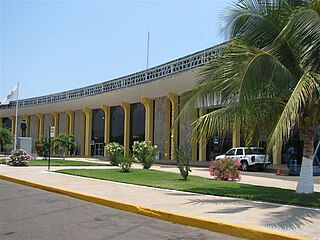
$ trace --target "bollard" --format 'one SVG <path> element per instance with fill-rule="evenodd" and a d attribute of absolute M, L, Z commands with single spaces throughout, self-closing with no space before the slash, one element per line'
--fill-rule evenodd
<path fill-rule="evenodd" d="M 279 166 L 276 170 L 276 175 L 280 175 L 280 169 Z"/>

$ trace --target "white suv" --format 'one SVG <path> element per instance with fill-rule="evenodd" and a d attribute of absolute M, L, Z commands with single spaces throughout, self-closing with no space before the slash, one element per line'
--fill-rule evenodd
<path fill-rule="evenodd" d="M 260 170 L 264 170 L 265 166 L 270 165 L 269 156 L 264 153 L 264 149 L 263 148 L 253 147 L 248 148 L 246 147 L 239 147 L 237 148 L 233 148 L 228 151 L 227 151 L 225 155 L 220 155 L 215 158 L 216 160 L 221 159 L 230 158 L 234 160 L 239 160 L 241 164 L 240 168 L 242 171 L 246 171 L 252 166 L 256 167 Z"/>

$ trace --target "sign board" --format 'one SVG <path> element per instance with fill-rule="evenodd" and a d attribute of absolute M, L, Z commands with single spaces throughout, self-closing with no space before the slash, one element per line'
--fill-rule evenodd
<path fill-rule="evenodd" d="M 55 137 L 55 128 L 56 127 L 52 126 L 50 128 L 50 137 L 53 138 Z"/>
<path fill-rule="evenodd" d="M 215 144 L 219 144 L 219 136 L 218 135 L 214 135 L 213 138 L 214 145 Z"/>

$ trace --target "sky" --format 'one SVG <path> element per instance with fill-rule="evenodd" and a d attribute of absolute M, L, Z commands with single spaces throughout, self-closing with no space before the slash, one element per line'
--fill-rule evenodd
<path fill-rule="evenodd" d="M 0 102 L 4 99 L 19 82 L 19 99 L 41 96 L 78 88 L 110 80 L 146 69 L 148 31 L 150 32 L 149 49 L 149 68 L 204 49 L 223 42 L 225 38 L 221 32 L 221 20 L 222 14 L 231 4 L 233 0 L 189 1 L 109 1 L 105 0 L 95 1 L 76 1 L 40 0 L 36 1 L 24 0 L 0 0 Z"/>

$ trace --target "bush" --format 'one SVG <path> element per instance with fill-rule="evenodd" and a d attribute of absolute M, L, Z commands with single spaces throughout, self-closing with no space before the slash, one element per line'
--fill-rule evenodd
<path fill-rule="evenodd" d="M 13 141 L 13 137 L 11 131 L 9 129 L 1 127 L 1 122 L 0 125 L 0 146 L 5 147 L 7 145 L 12 145 Z"/>
<path fill-rule="evenodd" d="M 27 166 L 31 159 L 31 156 L 26 153 L 23 149 L 16 149 L 18 150 L 13 150 L 10 155 L 9 155 L 7 159 L 7 163 L 8 165 L 17 166 Z"/>
<path fill-rule="evenodd" d="M 49 155 L 49 147 L 50 149 L 49 138 L 47 137 L 45 137 L 41 140 L 37 140 L 35 143 L 35 147 L 37 155 L 41 156 L 42 157 L 46 160 Z"/>
<path fill-rule="evenodd" d="M 120 144 L 116 142 L 112 142 L 108 144 L 107 145 L 106 147 L 108 152 L 107 154 L 111 165 L 114 166 L 118 166 L 119 162 L 119 158 L 124 155 L 124 147 Z"/>
<path fill-rule="evenodd" d="M 210 171 L 210 175 L 212 176 L 216 179 L 223 180 L 227 180 L 231 179 L 232 181 L 236 181 L 240 180 L 240 173 L 238 170 L 241 164 L 238 160 L 235 161 L 227 158 L 227 159 L 218 160 L 214 161 L 211 162 L 209 170 Z"/>
<path fill-rule="evenodd" d="M 130 172 L 128 171 L 132 168 L 131 167 L 133 161 L 132 157 L 128 156 L 119 156 L 118 160 L 119 164 L 119 166 L 123 172 Z"/>
<path fill-rule="evenodd" d="M 5 155 L 9 155 L 7 154 L 11 153 L 12 149 L 13 151 L 13 146 L 10 142 L 9 144 L 5 144 L 3 147 L 3 149 L 5 153 Z"/>
<path fill-rule="evenodd" d="M 133 153 L 136 160 L 142 163 L 144 169 L 149 169 L 152 165 L 154 162 L 156 154 L 157 148 L 157 147 L 152 145 L 150 141 L 143 141 L 141 142 L 135 141 L 133 145 Z"/>
<path fill-rule="evenodd" d="M 190 160 L 186 154 L 183 150 L 177 147 L 174 150 L 175 155 L 177 160 L 176 159 L 176 164 L 180 172 L 180 174 L 184 179 L 185 181 L 188 177 L 190 171 L 191 173 L 191 170 L 189 166 Z"/>

